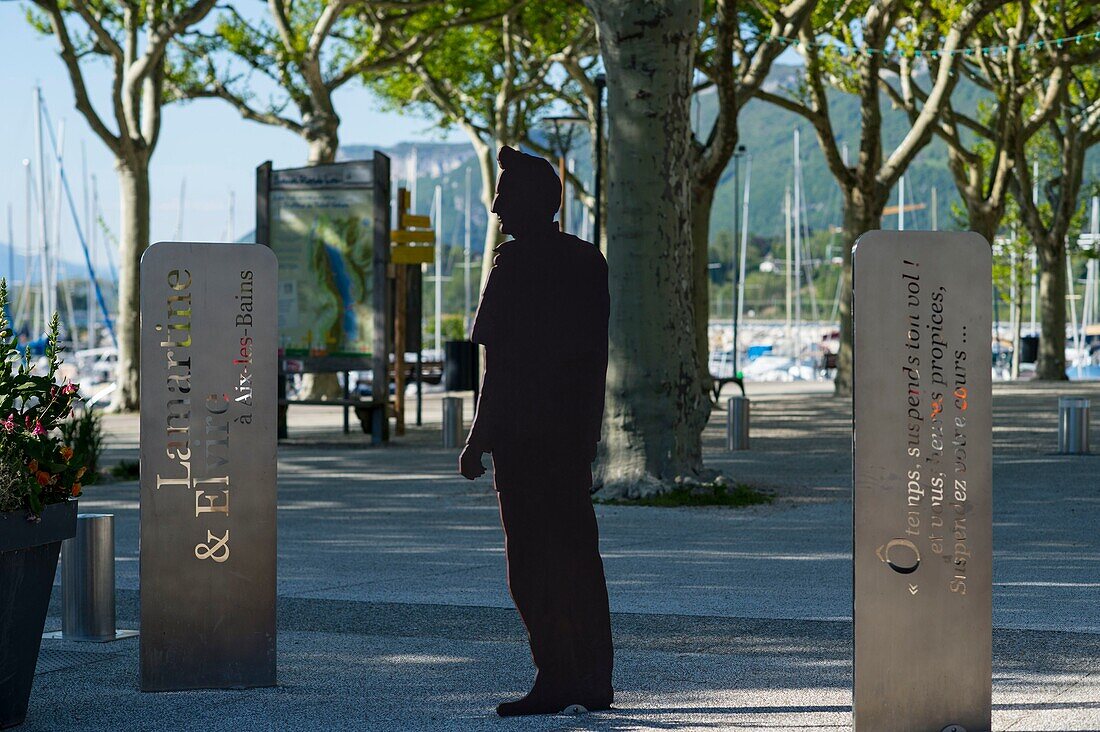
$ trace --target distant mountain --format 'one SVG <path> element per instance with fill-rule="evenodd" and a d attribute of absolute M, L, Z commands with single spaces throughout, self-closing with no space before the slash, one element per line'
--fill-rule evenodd
<path fill-rule="evenodd" d="M 376 149 L 391 157 L 391 180 L 394 187 L 412 187 L 408 178 L 414 148 L 416 153 L 418 175 L 411 210 L 414 214 L 432 214 L 435 185 L 443 186 L 443 214 L 441 240 L 449 247 L 463 247 L 464 238 L 464 204 L 466 175 L 469 170 L 471 206 L 471 248 L 475 254 L 481 250 L 487 218 L 480 200 L 481 185 L 479 168 L 472 145 L 465 143 L 402 143 L 389 147 L 377 147 L 370 145 L 357 145 L 341 146 L 337 156 L 340 161 L 370 158 Z"/>
<path fill-rule="evenodd" d="M 749 223 L 752 236 L 775 240 L 784 237 L 784 190 L 793 183 L 793 132 L 800 129 L 806 223 L 811 232 L 826 231 L 842 223 L 841 193 L 826 165 L 811 124 L 794 114 L 754 98 L 743 108 L 739 122 L 742 143 L 752 158 Z M 444 243 L 462 244 L 462 203 L 466 170 L 471 170 L 472 219 L 471 238 L 475 251 L 482 240 L 487 217 L 480 203 L 480 175 L 472 146 L 465 143 L 405 143 L 380 149 L 392 158 L 394 185 L 406 185 L 407 163 L 415 146 L 419 172 L 415 210 L 425 214 L 431 209 L 434 186 L 441 183 L 444 191 Z M 932 228 L 932 189 L 936 189 L 936 225 L 941 229 L 956 229 L 965 224 L 957 218 L 962 206 L 947 164 L 947 147 L 937 137 L 918 155 L 906 173 L 906 204 L 924 204 L 924 210 L 906 212 L 907 229 Z M 858 100 L 851 95 L 829 92 L 832 124 L 839 143 L 847 143 L 852 157 L 858 154 L 860 119 Z M 711 242 L 722 232 L 732 232 L 734 220 L 734 163 L 731 159 L 719 182 L 712 213 Z M 883 132 L 887 155 L 909 129 L 909 118 L 882 96 Z M 591 181 L 590 147 L 586 132 L 580 129 L 572 141 L 571 156 L 575 159 L 576 173 L 582 181 Z M 700 94 L 691 111 L 697 130 L 709 130 L 718 105 L 714 94 Z M 955 90 L 954 104 L 961 109 L 973 111 L 982 100 L 983 91 L 963 80 Z M 798 66 L 780 65 L 774 66 L 765 87 L 773 91 L 793 84 L 802 70 Z M 1086 161 L 1085 182 L 1100 179 L 1100 149 L 1094 149 Z M 372 145 L 351 145 L 340 148 L 339 159 L 369 158 Z M 749 162 L 743 158 L 739 163 L 742 186 L 747 175 Z M 884 217 L 883 227 L 897 227 L 896 215 Z M 549 146 L 553 142 L 547 126 L 539 143 Z M 897 203 L 897 189 L 892 191 L 889 206 Z"/>
<path fill-rule="evenodd" d="M 8 243 L 0 242 L 0 276 L 5 278 L 10 282 L 21 282 L 25 277 L 24 269 L 26 265 L 32 268 L 31 276 L 33 280 L 40 275 L 33 257 L 29 265 L 25 264 L 25 245 L 20 244 L 12 245 Z M 62 278 L 84 278 L 88 275 L 85 262 L 70 261 L 62 259 L 60 264 L 61 268 L 59 274 Z M 103 277 L 105 273 L 99 273 L 99 278 Z"/>

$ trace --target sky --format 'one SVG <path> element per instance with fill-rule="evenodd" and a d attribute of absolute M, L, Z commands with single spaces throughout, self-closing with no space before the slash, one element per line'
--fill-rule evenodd
<path fill-rule="evenodd" d="M 233 229 L 237 238 L 254 228 L 254 172 L 257 165 L 270 159 L 277 168 L 305 165 L 307 149 L 301 138 L 287 131 L 242 120 L 234 109 L 220 100 L 203 100 L 165 107 L 161 136 L 151 164 L 151 241 L 174 238 L 177 227 L 181 182 L 185 180 L 183 240 L 220 241 L 227 231 L 230 191 L 236 199 Z M 12 206 L 14 238 L 21 250 L 25 239 L 25 176 L 22 159 L 35 159 L 33 89 L 39 83 L 53 125 L 65 120 L 65 172 L 82 216 L 81 145 L 86 151 L 89 176 L 95 175 L 105 221 L 118 234 L 118 195 L 112 155 L 74 107 L 72 88 L 52 37 L 41 36 L 26 23 L 23 3 L 0 1 L 0 98 L 4 101 L 0 118 L 0 241 L 7 241 L 7 208 Z M 335 97 L 341 120 L 341 139 L 344 144 L 390 145 L 401 141 L 462 140 L 461 134 L 443 138 L 431 124 L 421 118 L 379 111 L 380 105 L 368 92 L 349 83 Z M 86 80 L 92 100 L 110 126 L 113 118 L 106 103 L 112 77 L 105 63 L 85 63 Z M 62 224 L 62 258 L 78 262 L 82 257 L 72 224 L 68 219 Z"/>

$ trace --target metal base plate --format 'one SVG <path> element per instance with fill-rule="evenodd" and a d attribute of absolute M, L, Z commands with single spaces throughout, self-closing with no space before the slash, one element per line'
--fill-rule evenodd
<path fill-rule="evenodd" d="M 135 630 L 116 630 L 114 638 L 98 639 L 78 639 L 70 637 L 66 637 L 62 631 L 56 631 L 44 633 L 42 639 L 59 640 L 64 640 L 72 642 L 83 642 L 102 643 L 111 642 L 127 638 L 135 637 L 139 636 L 139 631 Z"/>

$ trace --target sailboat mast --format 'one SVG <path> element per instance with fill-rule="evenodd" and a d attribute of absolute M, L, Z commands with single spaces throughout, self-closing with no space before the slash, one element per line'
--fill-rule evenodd
<path fill-rule="evenodd" d="M 747 164 L 742 207 L 740 260 L 738 264 L 739 270 L 737 300 L 738 322 L 744 324 L 744 294 L 747 258 L 748 234 L 748 211 L 751 177 L 751 165 L 752 159 L 751 155 L 747 155 Z M 736 342 L 733 347 L 737 348 L 738 344 Z"/>
<path fill-rule="evenodd" d="M 898 231 L 905 231 L 905 178 L 904 174 L 900 178 L 898 184 Z"/>
<path fill-rule="evenodd" d="M 173 241 L 182 241 L 183 233 L 186 182 L 186 178 L 182 178 L 180 188 L 177 212 L 177 221 Z"/>
<path fill-rule="evenodd" d="M 795 306 L 795 343 L 794 356 L 797 363 L 801 355 L 802 345 L 801 279 L 801 251 L 802 247 L 801 236 L 801 194 L 800 133 L 797 127 L 794 131 L 794 246 L 795 272 L 795 288 L 794 292 Z"/>
<path fill-rule="evenodd" d="M 36 86 L 34 91 L 35 99 L 35 142 L 38 160 L 39 214 L 40 272 L 40 307 L 36 312 L 34 331 L 36 335 L 42 332 L 44 324 L 49 323 L 49 298 L 47 294 L 49 279 L 48 265 L 49 257 L 48 248 L 45 171 L 45 154 L 42 133 L 42 117 L 41 88 Z"/>
<path fill-rule="evenodd" d="M 95 289 L 93 231 L 91 217 L 91 203 L 86 151 L 86 145 L 82 139 L 81 144 L 81 175 L 82 181 L 84 230 L 87 238 L 86 244 L 89 248 L 89 259 L 93 261 L 93 271 L 89 273 L 87 281 L 86 300 L 87 348 L 94 349 L 96 345 L 96 326 Z"/>
<path fill-rule="evenodd" d="M 441 306 L 442 288 L 442 234 L 443 230 L 442 223 L 442 189 L 441 185 L 436 185 L 434 198 L 436 232 L 435 259 L 435 347 L 438 354 L 442 354 L 442 310 Z"/>
<path fill-rule="evenodd" d="M 471 290 L 470 272 L 471 262 L 471 169 L 467 166 L 465 172 L 464 219 L 464 315 L 463 320 L 465 332 L 468 336 L 470 332 Z"/>
<path fill-rule="evenodd" d="M 23 159 L 22 163 L 25 171 L 25 246 L 23 258 L 22 276 L 22 285 L 16 317 L 21 327 L 27 317 L 27 309 L 30 304 L 30 297 L 29 283 L 32 266 L 33 224 L 33 186 L 30 159 Z M 13 331 L 17 326 L 13 324 Z"/>
<path fill-rule="evenodd" d="M 791 187 L 787 186 L 785 190 L 784 202 L 785 224 L 785 292 L 786 296 L 785 301 L 786 306 L 785 311 L 786 315 L 785 324 L 785 339 L 787 343 L 791 343 L 792 333 L 792 274 L 793 270 L 792 262 L 791 199 Z"/>

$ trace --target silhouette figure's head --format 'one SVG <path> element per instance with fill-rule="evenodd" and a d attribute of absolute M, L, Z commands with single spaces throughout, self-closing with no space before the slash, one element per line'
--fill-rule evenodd
<path fill-rule="evenodd" d="M 553 220 L 560 206 L 562 184 L 550 163 L 542 158 L 526 154 L 505 145 L 499 150 L 498 163 L 502 171 L 498 177 L 492 212 L 498 216 L 502 233 L 520 237 L 524 232 L 545 230 Z"/>

